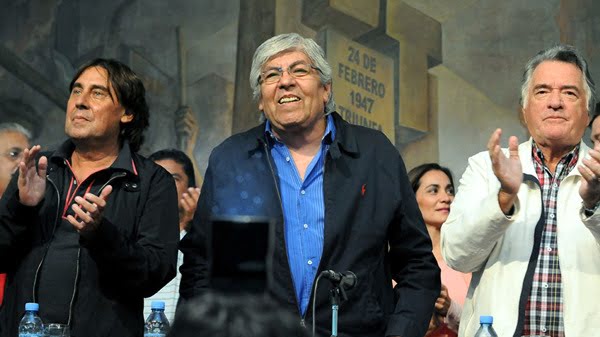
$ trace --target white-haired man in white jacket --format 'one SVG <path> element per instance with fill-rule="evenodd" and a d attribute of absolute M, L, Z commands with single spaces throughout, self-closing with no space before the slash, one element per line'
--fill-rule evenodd
<path fill-rule="evenodd" d="M 472 272 L 473 276 L 461 319 L 459 336 L 473 336 L 478 328 L 480 315 L 494 315 L 494 328 L 500 336 L 596 336 L 600 318 L 600 199 L 600 144 L 591 150 L 581 141 L 595 106 L 594 83 L 590 76 L 586 60 L 571 46 L 559 45 L 540 52 L 530 60 L 525 69 L 521 91 L 522 116 L 531 138 L 519 145 L 516 136 L 509 137 L 507 150 L 500 147 L 502 131 L 498 129 L 492 134 L 488 143 L 488 150 L 470 158 L 468 167 L 463 176 L 449 217 L 442 229 L 442 254 L 449 266 L 462 272 Z"/>

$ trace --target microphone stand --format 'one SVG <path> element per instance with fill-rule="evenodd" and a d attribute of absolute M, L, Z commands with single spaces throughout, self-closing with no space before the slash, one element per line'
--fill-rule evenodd
<path fill-rule="evenodd" d="M 339 283 L 332 285 L 330 292 L 330 298 L 332 314 L 332 327 L 331 331 L 332 331 L 331 337 L 337 337 L 338 333 L 338 313 L 339 309 L 340 295 L 343 301 L 347 300 L 347 296 L 345 291 L 343 287 Z"/>

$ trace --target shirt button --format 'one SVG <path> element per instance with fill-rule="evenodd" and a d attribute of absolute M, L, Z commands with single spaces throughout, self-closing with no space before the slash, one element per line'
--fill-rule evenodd
<path fill-rule="evenodd" d="M 557 182 L 556 184 L 555 182 L 553 185 L 554 188 L 557 188 L 558 186 Z"/>
<path fill-rule="evenodd" d="M 312 260 L 308 260 L 307 264 L 308 262 L 308 265 L 312 265 L 313 261 L 312 263 Z"/>
<path fill-rule="evenodd" d="M 544 283 L 543 282 L 542 287 L 546 289 L 547 288 L 549 287 L 548 283 Z"/>
<path fill-rule="evenodd" d="M 549 253 L 550 252 L 552 251 L 552 247 L 548 246 L 547 245 L 546 249 Z"/>
<path fill-rule="evenodd" d="M 548 330 L 544 327 L 540 327 L 542 328 L 540 329 L 542 332 L 546 332 Z"/>
<path fill-rule="evenodd" d="M 554 217 L 556 216 L 552 213 L 548 215 L 550 216 L 549 217 L 552 219 L 556 218 Z"/>
<path fill-rule="evenodd" d="M 290 161 L 290 157 L 288 155 L 286 158 L 287 163 L 288 162 Z"/>
<path fill-rule="evenodd" d="M 303 226 L 306 230 L 308 228 L 308 224 L 304 224 Z"/>
<path fill-rule="evenodd" d="M 303 195 L 305 195 L 306 191 L 305 193 L 305 190 L 301 190 L 300 193 Z"/>

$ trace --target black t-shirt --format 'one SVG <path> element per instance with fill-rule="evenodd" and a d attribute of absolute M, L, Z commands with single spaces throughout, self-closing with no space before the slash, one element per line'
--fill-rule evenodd
<path fill-rule="evenodd" d="M 105 175 L 101 173 L 93 174 L 81 183 L 77 182 L 70 169 L 65 169 L 61 186 L 57 186 L 61 191 L 60 217 L 51 240 L 38 277 L 38 301 L 40 305 L 40 316 L 45 323 L 68 323 L 71 304 L 77 295 L 77 283 L 78 275 L 82 272 L 79 268 L 80 248 L 79 240 L 80 236 L 73 226 L 67 219 L 68 215 L 76 216 L 71 207 L 75 202 L 76 195 L 82 197 L 89 192 L 97 195 L 101 185 L 99 180 L 106 181 Z"/>

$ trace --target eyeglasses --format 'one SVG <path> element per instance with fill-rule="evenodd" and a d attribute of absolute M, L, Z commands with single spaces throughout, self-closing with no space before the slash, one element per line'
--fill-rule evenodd
<path fill-rule="evenodd" d="M 309 64 L 303 63 L 297 63 L 293 64 L 286 69 L 289 75 L 295 78 L 301 78 L 308 75 L 311 70 L 311 68 L 321 72 L 319 68 Z M 284 69 L 280 67 L 274 67 L 262 72 L 259 79 L 259 83 L 272 84 L 278 82 L 281 78 L 283 74 Z"/>
<path fill-rule="evenodd" d="M 14 148 L 10 148 L 7 152 L 1 153 L 3 157 L 4 157 L 9 160 L 14 162 L 19 161 L 23 158 L 23 153 L 24 149 L 17 147 L 12 147 Z"/>

